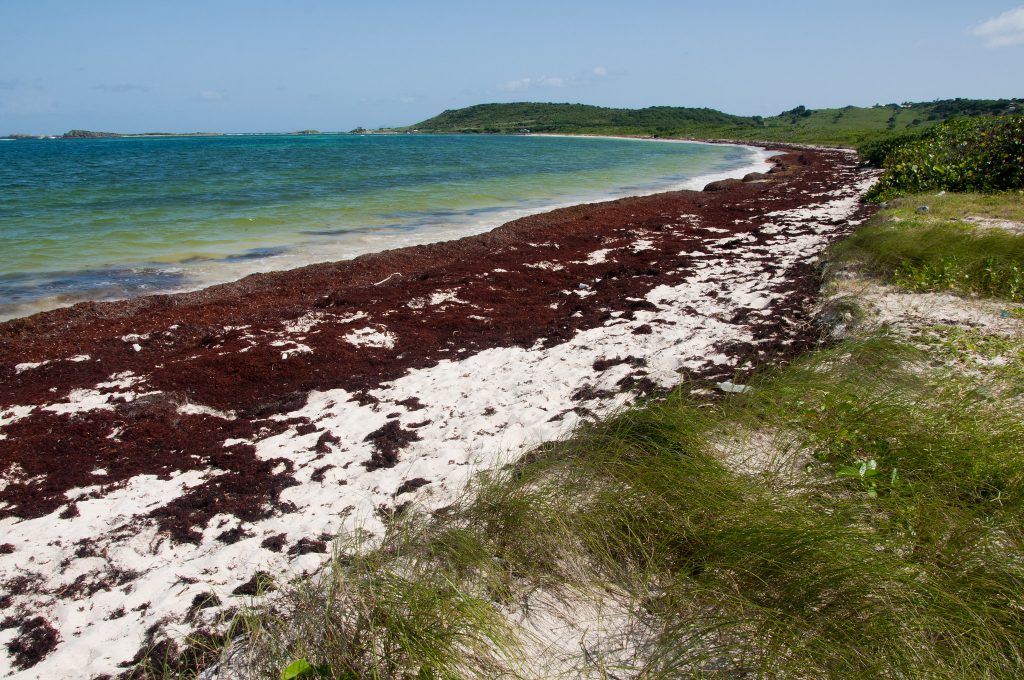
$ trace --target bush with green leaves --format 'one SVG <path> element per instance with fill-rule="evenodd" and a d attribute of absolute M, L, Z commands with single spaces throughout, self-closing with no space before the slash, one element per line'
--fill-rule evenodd
<path fill-rule="evenodd" d="M 858 154 L 863 163 L 874 167 L 882 167 L 885 161 L 896 149 L 908 144 L 930 138 L 933 128 L 928 129 L 873 138 L 857 147 Z"/>
<path fill-rule="evenodd" d="M 889 151 L 884 163 L 886 171 L 881 180 L 868 194 L 868 200 L 881 201 L 907 194 L 938 190 L 961 192 L 991 192 L 1024 188 L 1024 115 L 957 119 L 934 127 L 922 139 L 898 145 Z"/>

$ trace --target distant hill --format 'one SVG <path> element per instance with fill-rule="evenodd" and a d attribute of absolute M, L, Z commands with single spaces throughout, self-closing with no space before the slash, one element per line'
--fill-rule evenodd
<path fill-rule="evenodd" d="M 712 109 L 659 106 L 641 109 L 619 109 L 567 103 L 529 103 L 483 104 L 446 112 L 417 124 L 394 130 L 403 132 L 446 133 L 517 133 L 622 134 L 673 137 L 716 138 L 803 142 L 854 146 L 872 139 L 915 131 L 954 117 L 972 115 L 997 115 L 1013 111 L 1024 112 L 1024 99 L 977 100 L 967 99 L 952 99 L 929 102 L 876 105 L 871 107 L 849 106 L 837 109 L 808 109 L 802 105 L 770 117 L 732 115 Z"/>
<path fill-rule="evenodd" d="M 754 119 L 727 114 L 712 109 L 661 106 L 642 109 L 619 109 L 577 104 L 533 103 L 510 103 L 506 104 L 484 104 L 448 111 L 408 128 L 431 132 L 473 132 L 484 133 L 529 131 L 534 132 L 566 132 L 597 133 L 610 130 L 632 130 L 638 133 L 657 131 L 669 132 L 684 125 L 693 127 L 754 124 Z"/>

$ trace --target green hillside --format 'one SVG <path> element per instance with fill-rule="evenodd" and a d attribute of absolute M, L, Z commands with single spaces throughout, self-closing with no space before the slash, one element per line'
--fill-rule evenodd
<path fill-rule="evenodd" d="M 874 139 L 917 131 L 957 116 L 1001 114 L 1013 109 L 1024 110 L 1024 99 L 983 100 L 954 99 L 941 101 L 811 110 L 801 106 L 770 117 L 732 115 L 711 109 L 660 106 L 641 109 L 614 109 L 580 104 L 534 103 L 485 104 L 447 111 L 427 120 L 398 130 L 431 133 L 516 133 L 621 134 L 672 137 L 717 138 L 803 142 L 853 146 Z"/>
<path fill-rule="evenodd" d="M 659 106 L 642 109 L 617 109 L 578 104 L 532 103 L 510 103 L 506 104 L 483 104 L 456 110 L 450 110 L 421 123 L 406 128 L 429 132 L 506 133 L 528 130 L 532 132 L 556 132 L 597 133 L 614 131 L 638 134 L 669 133 L 681 127 L 697 128 L 736 125 L 756 125 L 756 119 L 730 115 L 712 109 Z"/>

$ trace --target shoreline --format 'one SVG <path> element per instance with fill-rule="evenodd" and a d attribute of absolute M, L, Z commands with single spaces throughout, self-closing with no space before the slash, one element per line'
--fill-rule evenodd
<path fill-rule="evenodd" d="M 789 151 L 775 158 L 772 173 L 711 183 L 704 191 L 675 191 L 574 206 L 517 219 L 484 234 L 263 274 L 189 293 L 78 305 L 0 324 L 0 475 L 0 527 L 6 537 L 0 553 L 3 617 L 40 616 L 54 636 L 33 667 L 14 677 L 121 674 L 140 647 L 205 627 L 245 595 L 257 571 L 301 573 L 319 569 L 333 535 L 359 527 L 378 531 L 385 519 L 411 500 L 424 509 L 443 507 L 475 471 L 501 464 L 645 394 L 657 394 L 683 381 L 740 379 L 752 363 L 791 357 L 817 339 L 808 305 L 817 295 L 816 253 L 873 211 L 858 200 L 874 176 L 843 151 Z M 223 604 L 197 613 L 193 603 L 212 594 Z M 20 627 L 0 631 L 0 644 L 17 639 Z M 9 659 L 0 658 L 0 670 L 16 671 Z"/>
<path fill-rule="evenodd" d="M 684 180 L 660 180 L 633 187 L 626 186 L 601 192 L 582 190 L 554 200 L 542 199 L 522 201 L 517 204 L 484 209 L 468 209 L 448 218 L 444 224 L 434 224 L 430 215 L 424 215 L 422 224 L 412 221 L 401 226 L 415 227 L 410 231 L 395 225 L 378 229 L 357 227 L 346 233 L 339 233 L 335 239 L 322 243 L 309 238 L 284 245 L 275 242 L 267 247 L 280 252 L 258 257 L 250 257 L 245 253 L 207 261 L 136 262 L 98 271 L 103 279 L 141 276 L 152 280 L 142 286 L 156 286 L 149 290 L 142 289 L 124 294 L 119 283 L 110 283 L 108 289 L 98 288 L 54 294 L 20 302 L 0 303 L 0 323 L 85 302 L 118 302 L 151 295 L 170 295 L 195 292 L 211 286 L 235 282 L 249 275 L 291 270 L 312 264 L 350 260 L 363 255 L 399 248 L 436 243 L 480 234 L 517 219 L 583 204 L 647 195 L 682 189 L 700 190 L 706 184 L 755 172 L 767 172 L 771 167 L 771 153 L 760 147 L 733 143 L 714 144 L 746 149 L 752 156 L 746 164 L 729 170 L 699 174 Z M 653 139 L 645 141 L 691 143 L 687 140 Z M 573 137 L 573 135 L 512 135 L 517 136 Z M 633 140 L 637 138 L 606 136 L 601 139 Z M 694 140 L 694 144 L 713 145 Z"/>

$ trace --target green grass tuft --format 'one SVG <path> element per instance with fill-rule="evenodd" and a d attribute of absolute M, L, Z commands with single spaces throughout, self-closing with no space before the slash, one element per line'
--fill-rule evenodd
<path fill-rule="evenodd" d="M 1017 301 L 1024 300 L 1024 235 L 998 228 L 981 228 L 976 224 L 949 216 L 951 204 L 962 207 L 965 199 L 956 195 L 902 199 L 834 248 L 833 255 L 841 262 L 916 292 L 947 290 Z M 1002 201 L 1024 205 L 1011 194 L 1004 194 Z M 922 214 L 915 212 L 919 206 L 929 206 L 929 212 Z M 1019 218 L 1016 210 L 1002 210 L 1002 214 L 1010 213 Z"/>
<path fill-rule="evenodd" d="M 1015 603 L 1024 588 L 1024 429 L 1015 407 L 927 364 L 918 350 L 883 336 L 843 344 L 752 381 L 753 391 L 715 403 L 695 401 L 681 393 L 584 428 L 568 441 L 546 445 L 525 461 L 485 476 L 466 500 L 441 514 L 402 517 L 377 549 L 346 551 L 324 579 L 294 586 L 251 638 L 271 670 L 299 657 L 355 677 L 518 677 L 522 636 L 502 617 L 540 591 L 568 598 L 624 592 L 634 619 L 648 622 L 637 661 L 616 671 L 647 677 L 1015 677 L 1024 651 L 1024 611 Z M 786 465 L 747 475 L 731 468 L 717 443 L 741 450 L 755 441 L 735 434 L 768 431 L 789 444 Z M 877 475 L 842 474 L 870 462 Z"/>

